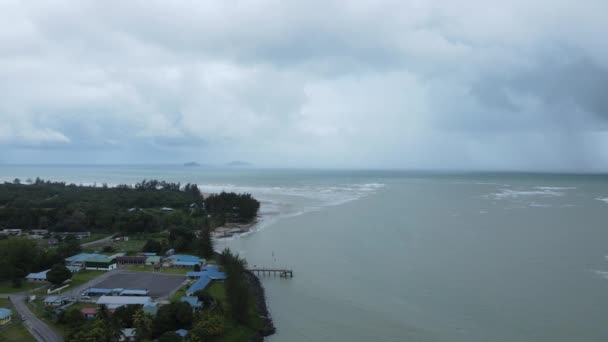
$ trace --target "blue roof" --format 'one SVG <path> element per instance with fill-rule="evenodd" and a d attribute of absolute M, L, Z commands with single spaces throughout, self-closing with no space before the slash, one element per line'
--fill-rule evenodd
<path fill-rule="evenodd" d="M 183 329 L 179 329 L 175 331 L 175 333 L 182 337 L 184 337 L 188 334 L 188 330 Z"/>
<path fill-rule="evenodd" d="M 47 279 L 46 274 L 51 270 L 46 270 L 36 273 L 31 273 L 26 276 L 26 279 L 42 279 L 46 280 Z"/>
<path fill-rule="evenodd" d="M 158 254 L 156 253 L 147 252 L 142 254 L 145 256 L 155 256 Z"/>
<path fill-rule="evenodd" d="M 84 262 L 90 259 L 103 258 L 107 258 L 107 256 L 105 255 L 94 253 L 81 253 L 76 255 L 69 257 L 64 260 L 67 262 Z"/>
<path fill-rule="evenodd" d="M 180 302 L 185 302 L 189 304 L 194 308 L 201 308 L 203 307 L 203 303 L 196 297 L 181 297 L 180 300 Z"/>
<path fill-rule="evenodd" d="M 187 277 L 194 278 L 205 276 L 206 276 L 214 280 L 225 280 L 227 275 L 223 272 L 218 271 L 217 268 L 213 268 L 215 269 L 208 269 L 207 271 L 195 272 L 187 272 L 186 275 Z"/>
<path fill-rule="evenodd" d="M 85 289 L 85 293 L 96 293 L 103 294 L 112 293 L 113 291 L 113 289 L 101 288 L 90 288 L 86 290 Z"/>
<path fill-rule="evenodd" d="M 205 261 L 205 260 L 200 258 L 196 256 L 190 255 L 175 254 L 168 257 L 166 258 L 169 259 L 174 259 L 179 262 L 181 261 L 184 262 L 192 262 L 201 263 Z"/>
<path fill-rule="evenodd" d="M 219 266 L 214 264 L 210 264 L 205 266 L 201 269 L 204 271 L 219 271 Z"/>
<path fill-rule="evenodd" d="M 120 292 L 120 295 L 124 296 L 133 295 L 140 295 L 145 296 L 149 294 L 149 291 L 147 290 L 128 290 L 128 289 Z"/>
<path fill-rule="evenodd" d="M 8 309 L 4 308 L 0 308 L 0 319 L 5 319 L 11 316 L 12 316 L 12 311 Z"/>
<path fill-rule="evenodd" d="M 206 276 L 201 276 L 186 292 L 187 295 L 191 295 L 200 290 L 202 290 L 206 288 L 209 284 L 211 282 L 211 278 L 210 278 Z"/>

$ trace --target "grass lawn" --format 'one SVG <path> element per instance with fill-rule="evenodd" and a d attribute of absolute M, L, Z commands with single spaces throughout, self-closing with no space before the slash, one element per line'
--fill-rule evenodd
<path fill-rule="evenodd" d="M 72 278 L 71 285 L 67 290 L 83 284 L 93 279 L 102 274 L 106 273 L 106 271 L 88 270 L 83 270 L 79 272 L 74 274 Z"/>
<path fill-rule="evenodd" d="M 129 238 L 129 241 L 124 241 L 114 242 L 114 241 L 104 244 L 99 244 L 94 246 L 90 246 L 83 249 L 84 252 L 101 252 L 104 246 L 112 246 L 117 254 L 119 252 L 132 253 L 136 253 L 140 252 L 147 241 L 147 239 L 141 239 Z"/>
<path fill-rule="evenodd" d="M 78 241 L 82 244 L 98 240 L 102 239 L 113 234 L 109 233 L 106 233 L 100 232 L 98 233 L 92 233 L 90 237 L 84 238 Z"/>
<path fill-rule="evenodd" d="M 12 287 L 12 282 L 10 281 L 4 281 L 0 282 L 0 293 L 14 293 L 33 290 L 34 289 L 38 287 L 44 286 L 46 283 L 38 283 L 28 282 L 24 280 L 21 287 L 20 288 L 16 288 Z"/>
<path fill-rule="evenodd" d="M 166 274 L 175 274 L 184 275 L 188 272 L 193 271 L 193 268 L 174 268 L 169 267 L 165 268 L 161 268 L 160 272 L 157 273 Z M 154 272 L 154 270 L 153 266 L 128 266 L 127 270 L 131 271 L 140 272 Z"/>
<path fill-rule="evenodd" d="M 3 341 L 17 342 L 23 341 L 27 342 L 36 341 L 30 334 L 25 327 L 21 321 L 18 314 L 8 299 L 0 299 L 0 307 L 7 308 L 13 311 L 14 316 L 12 322 L 8 325 L 0 327 L 0 340 Z"/>

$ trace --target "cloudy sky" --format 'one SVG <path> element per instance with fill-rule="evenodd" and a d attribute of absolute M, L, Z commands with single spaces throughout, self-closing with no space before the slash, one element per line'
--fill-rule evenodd
<path fill-rule="evenodd" d="M 608 1 L 517 0 L 503 1 L 457 0 L 434 1 L 382 0 L 333 1 L 224 0 L 216 1 L 0 1 L 0 163 L 179 163 L 192 160 L 215 165 L 238 159 L 267 166 L 359 167 L 553 170 L 608 171 Z"/>

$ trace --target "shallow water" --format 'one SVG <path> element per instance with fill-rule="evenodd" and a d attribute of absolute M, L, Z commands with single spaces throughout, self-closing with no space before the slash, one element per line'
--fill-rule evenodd
<path fill-rule="evenodd" d="M 239 238 L 220 241 L 218 247 L 229 247 L 245 256 L 253 266 L 284 266 L 295 269 L 294 279 L 263 278 L 271 311 L 278 330 L 270 341 L 603 341 L 608 340 L 608 295 L 608 230 L 605 223 L 608 217 L 608 178 L 595 176 L 564 176 L 518 174 L 436 175 L 381 171 L 228 170 L 174 167 L 0 167 L 0 177 L 7 179 L 39 176 L 78 182 L 132 183 L 145 177 L 201 184 L 204 191 L 231 190 L 251 192 L 263 201 L 263 219 L 258 231 Z"/>

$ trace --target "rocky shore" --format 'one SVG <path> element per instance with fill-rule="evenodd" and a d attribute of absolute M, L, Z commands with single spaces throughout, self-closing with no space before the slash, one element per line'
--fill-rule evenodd
<path fill-rule="evenodd" d="M 246 279 L 253 294 L 258 315 L 262 318 L 263 322 L 261 329 L 252 337 L 251 342 L 260 342 L 264 340 L 264 337 L 272 335 L 276 332 L 276 328 L 275 328 L 267 306 L 264 289 L 258 277 L 250 271 L 246 271 Z"/>

